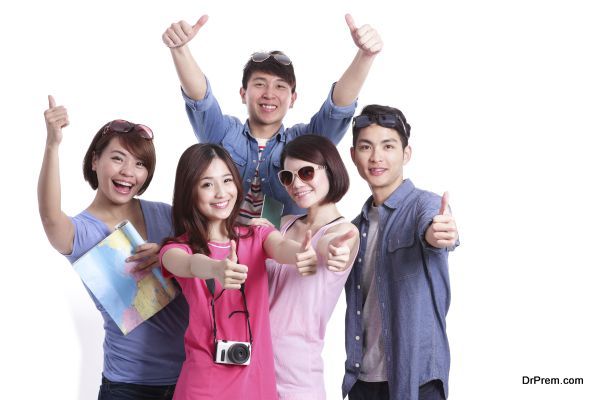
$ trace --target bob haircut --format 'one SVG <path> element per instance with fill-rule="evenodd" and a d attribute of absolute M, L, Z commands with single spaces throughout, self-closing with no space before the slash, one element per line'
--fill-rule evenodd
<path fill-rule="evenodd" d="M 136 195 L 141 195 L 151 183 L 155 169 L 156 163 L 156 155 L 153 140 L 142 137 L 139 133 L 134 130 L 124 133 L 113 131 L 109 129 L 105 131 L 106 127 L 113 121 L 111 121 L 100 128 L 93 138 L 88 148 L 83 160 L 83 171 L 84 179 L 89 183 L 93 190 L 98 189 L 98 180 L 96 172 L 92 170 L 92 162 L 95 157 L 100 157 L 103 152 L 113 138 L 118 138 L 121 145 L 137 158 L 143 162 L 148 172 L 146 180 Z"/>
<path fill-rule="evenodd" d="M 244 194 L 240 175 L 230 155 L 222 146 L 208 143 L 197 143 L 187 148 L 181 156 L 177 167 L 172 206 L 172 212 L 174 231 L 174 237 L 164 239 L 163 244 L 170 242 L 181 243 L 188 243 L 194 253 L 209 254 L 208 242 L 209 226 L 209 221 L 198 209 L 196 204 L 198 200 L 197 187 L 203 175 L 213 161 L 219 159 L 223 161 L 231 173 L 235 185 L 237 189 L 237 194 L 234 207 L 229 217 L 225 220 L 225 224 L 228 236 L 236 240 L 240 237 L 233 228 L 240 225 L 236 222 L 241 206 Z M 187 234 L 187 240 L 183 241 L 180 236 Z M 252 230 L 248 229 L 250 235 Z"/>
<path fill-rule="evenodd" d="M 287 143 L 282 152 L 280 161 L 283 168 L 285 158 L 290 157 L 320 165 L 326 166 L 325 170 L 329 181 L 330 189 L 321 204 L 332 203 L 338 203 L 347 192 L 349 188 L 349 176 L 339 153 L 336 147 L 328 138 L 313 134 L 299 136 Z"/>
<path fill-rule="evenodd" d="M 261 72 L 277 76 L 290 85 L 292 94 L 294 93 L 296 88 L 296 79 L 293 64 L 288 65 L 284 65 L 277 61 L 272 56 L 261 62 L 254 62 L 251 57 L 245 65 L 243 70 L 242 85 L 243 89 L 247 89 L 248 82 L 251 76 L 255 72 Z M 280 51 L 272 51 L 268 53 L 273 55 L 278 54 L 285 54 Z"/>

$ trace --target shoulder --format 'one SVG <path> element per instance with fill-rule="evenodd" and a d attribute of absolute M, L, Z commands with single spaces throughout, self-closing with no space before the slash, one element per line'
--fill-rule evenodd
<path fill-rule="evenodd" d="M 326 233 L 345 233 L 349 231 L 349 230 L 353 230 L 358 233 L 358 228 L 354 225 L 356 224 L 343 220 L 345 221 L 334 225 L 330 227 L 326 230 Z"/>

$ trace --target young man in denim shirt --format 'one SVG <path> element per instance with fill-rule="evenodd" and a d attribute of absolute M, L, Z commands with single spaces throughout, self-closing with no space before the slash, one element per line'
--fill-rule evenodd
<path fill-rule="evenodd" d="M 410 180 L 403 178 L 403 167 L 411 158 L 411 148 L 408 144 L 410 126 L 400 111 L 392 107 L 369 105 L 353 121 L 353 145 L 350 155 L 360 175 L 369 184 L 372 194 L 363 207 L 361 214 L 353 221 L 360 231 L 361 241 L 358 255 L 345 287 L 347 304 L 346 321 L 346 371 L 342 388 L 344 397 L 349 394 L 349 400 L 376 399 L 409 400 L 438 400 L 447 398 L 450 357 L 445 320 L 450 300 L 450 290 L 448 272 L 448 253 L 457 246 L 457 229 L 447 203 L 447 193 L 442 197 L 416 188 Z"/>
<path fill-rule="evenodd" d="M 246 222 L 260 215 L 264 195 L 274 198 L 284 204 L 283 215 L 303 213 L 289 197 L 277 178 L 277 172 L 281 169 L 280 156 L 284 145 L 296 136 L 311 133 L 324 135 L 337 144 L 346 131 L 356 107 L 356 100 L 374 59 L 381 50 L 383 44 L 376 30 L 367 25 L 357 28 L 349 13 L 345 19 L 358 50 L 356 56 L 342 76 L 333 86 L 324 103 L 308 124 L 298 124 L 284 130 L 282 122 L 289 108 L 293 107 L 297 94 L 295 90 L 296 83 L 292 62 L 286 55 L 278 51 L 253 54 L 245 66 L 240 93 L 241 98 L 248 110 L 248 118 L 245 124 L 236 118 L 222 114 L 218 103 L 204 74 L 195 61 L 187 45 L 207 21 L 209 16 L 204 15 L 192 26 L 184 21 L 172 24 L 163 35 L 163 41 L 170 49 L 181 84 L 188 116 L 199 141 L 221 144 L 228 150 L 236 163 L 242 177 L 246 196 L 242 209 Z"/>

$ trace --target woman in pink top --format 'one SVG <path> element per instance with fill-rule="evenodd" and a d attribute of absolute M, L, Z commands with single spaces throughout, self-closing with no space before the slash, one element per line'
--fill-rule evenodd
<path fill-rule="evenodd" d="M 316 254 L 310 243 L 310 231 L 298 242 L 286 239 L 277 231 L 270 227 L 260 226 L 245 226 L 235 223 L 243 197 L 240 175 L 227 151 L 220 146 L 212 144 L 196 144 L 187 149 L 181 157 L 177 169 L 172 210 L 175 236 L 166 240 L 159 255 L 164 275 L 175 275 L 189 304 L 190 322 L 184 338 L 186 357 L 175 389 L 174 400 L 218 399 L 245 399 L 268 400 L 277 398 L 268 310 L 268 295 L 265 259 L 271 257 L 282 263 L 294 264 L 296 273 L 307 275 L 315 272 Z"/>
<path fill-rule="evenodd" d="M 318 254 L 316 273 L 308 277 L 301 277 L 292 265 L 280 265 L 271 259 L 267 261 L 269 285 L 270 314 L 278 394 L 280 399 L 325 399 L 325 390 L 323 376 L 323 361 L 321 356 L 327 323 L 333 311 L 357 253 L 359 241 L 357 228 L 342 217 L 335 204 L 348 191 L 349 177 L 335 145 L 326 138 L 314 135 L 303 135 L 286 144 L 281 157 L 281 163 L 284 169 L 279 172 L 279 179 L 298 206 L 308 209 L 306 215 L 294 216 L 282 226 L 281 231 L 285 239 L 300 240 L 309 232 L 313 232 L 312 243 Z"/>

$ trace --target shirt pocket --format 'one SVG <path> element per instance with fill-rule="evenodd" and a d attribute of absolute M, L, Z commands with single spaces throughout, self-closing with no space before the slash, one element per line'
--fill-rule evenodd
<path fill-rule="evenodd" d="M 243 174 L 243 170 L 248 162 L 247 155 L 243 155 L 248 151 L 246 143 L 239 141 L 230 141 L 224 140 L 222 145 L 228 152 L 239 170 L 241 174 Z"/>
<path fill-rule="evenodd" d="M 414 230 L 398 232 L 392 234 L 387 241 L 386 261 L 391 272 L 394 281 L 398 281 L 417 276 L 421 270 L 421 258 L 419 250 L 419 244 L 416 240 Z"/>

